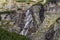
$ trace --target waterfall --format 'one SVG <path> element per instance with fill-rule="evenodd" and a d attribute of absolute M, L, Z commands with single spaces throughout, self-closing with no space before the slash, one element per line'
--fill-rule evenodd
<path fill-rule="evenodd" d="M 20 34 L 23 35 L 27 35 L 29 31 L 28 30 L 33 26 L 30 26 L 30 25 L 32 21 L 32 16 L 29 9 L 28 11 L 27 9 L 25 21 L 26 22 L 24 27 Z"/>
<path fill-rule="evenodd" d="M 42 4 L 41 5 L 37 4 L 38 5 L 34 5 L 29 8 L 25 14 L 26 15 L 25 22 L 26 22 L 24 27 L 22 31 L 21 30 L 20 34 L 25 35 L 29 35 L 27 34 L 35 32 L 40 24 L 41 23 L 44 21 L 44 8 Z M 31 30 L 30 31 L 30 29 L 31 29 Z"/>

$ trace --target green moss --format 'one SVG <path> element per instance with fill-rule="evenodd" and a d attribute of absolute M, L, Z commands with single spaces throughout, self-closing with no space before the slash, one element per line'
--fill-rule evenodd
<path fill-rule="evenodd" d="M 14 12 L 15 11 L 4 11 L 0 12 L 0 14 L 10 14 Z"/>
<path fill-rule="evenodd" d="M 0 29 L 0 40 L 30 40 L 25 36 L 20 35 L 13 32 L 13 33 L 7 31 L 1 28 Z"/>
<path fill-rule="evenodd" d="M 16 0 L 16 2 L 31 2 L 31 0 Z"/>
<path fill-rule="evenodd" d="M 0 22 L 13 22 L 13 20 L 1 20 Z"/>
<path fill-rule="evenodd" d="M 4 25 L 3 23 L 2 25 L 0 25 L 2 27 L 13 27 L 15 25 L 8 24 Z"/>
<path fill-rule="evenodd" d="M 25 0 L 15 0 L 18 2 L 25 2 Z"/>

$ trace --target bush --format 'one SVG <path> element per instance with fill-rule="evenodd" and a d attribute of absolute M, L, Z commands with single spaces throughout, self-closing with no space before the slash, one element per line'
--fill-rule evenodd
<path fill-rule="evenodd" d="M 20 35 L 13 32 L 13 33 L 7 31 L 1 28 L 0 29 L 0 40 L 30 40 L 25 36 Z"/>

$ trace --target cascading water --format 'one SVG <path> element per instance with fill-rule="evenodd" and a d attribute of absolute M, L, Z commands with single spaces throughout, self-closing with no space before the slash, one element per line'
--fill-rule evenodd
<path fill-rule="evenodd" d="M 20 34 L 25 35 L 27 35 L 29 31 L 28 30 L 33 26 L 29 25 L 33 22 L 32 19 L 33 21 L 32 16 L 29 9 L 28 11 L 27 9 L 25 21 L 26 22 L 24 27 Z"/>
<path fill-rule="evenodd" d="M 20 33 L 20 34 L 24 35 L 28 35 L 30 33 L 36 32 L 37 29 L 41 22 L 42 23 L 44 19 L 44 10 L 43 5 L 41 5 L 37 4 L 39 5 L 34 5 L 29 8 L 25 14 L 26 16 L 25 21 L 25 25 L 23 29 Z M 41 10 L 41 11 L 40 12 L 40 10 Z"/>

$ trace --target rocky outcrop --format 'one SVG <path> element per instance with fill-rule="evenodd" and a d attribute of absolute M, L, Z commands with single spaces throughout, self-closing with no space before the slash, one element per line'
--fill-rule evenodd
<path fill-rule="evenodd" d="M 60 10 L 59 9 L 60 9 L 60 7 L 55 5 L 55 4 L 51 4 L 51 3 L 47 4 L 47 6 L 45 7 L 45 9 L 48 9 L 44 12 L 44 17 L 46 18 L 44 20 L 43 23 L 41 23 L 37 31 L 36 31 L 37 32 L 30 35 L 31 38 L 31 40 L 57 40 L 57 39 L 59 40 L 58 38 L 57 35 L 60 35 L 56 30 L 58 30 L 58 28 L 57 27 L 59 27 L 59 26 L 57 26 L 57 24 L 60 24 L 56 22 L 57 19 L 60 18 L 59 14 L 60 15 L 60 12 L 59 12 Z M 56 35 L 56 34 L 58 34 Z M 57 32 L 57 33 L 56 32 Z"/>
<path fill-rule="evenodd" d="M 28 5 L 25 5 L 24 3 L 20 5 L 20 4 L 17 3 L 17 6 L 14 3 L 10 5 L 11 2 L 11 0 L 10 3 L 7 6 L 2 6 L 2 7 L 0 7 L 1 8 L 3 9 L 3 11 L 6 11 L 8 9 L 8 11 L 10 11 L 10 12 L 7 12 L 5 13 L 5 12 L 2 12 L 0 13 L 1 15 L 0 15 L 0 20 L 1 22 L 0 22 L 0 26 L 3 25 L 2 28 L 7 29 L 8 31 L 11 31 L 11 32 L 16 32 L 16 33 L 22 34 L 22 35 L 28 36 L 31 40 L 59 40 L 58 37 L 60 38 L 59 34 L 60 35 L 60 32 L 59 31 L 60 31 L 60 6 L 57 5 L 53 3 L 46 4 L 44 7 L 42 4 L 36 4 L 36 5 L 31 6 L 31 7 L 29 6 L 29 7 L 27 7 Z M 14 9 L 13 12 L 11 12 L 12 11 L 11 9 Z M 24 5 L 22 6 L 22 5 Z M 5 4 L 4 4 L 5 5 Z M 30 7 L 30 8 L 29 8 Z M 16 9 L 17 8 L 17 9 Z M 29 8 L 29 9 L 28 9 Z M 16 9 L 16 10 L 15 10 Z M 28 9 L 28 10 L 27 9 Z M 2 11 L 2 10 L 1 10 Z M 27 11 L 26 11 L 27 10 Z M 56 35 L 57 34 L 57 35 Z"/>
<path fill-rule="evenodd" d="M 21 3 L 18 4 L 18 3 L 16 3 L 16 0 L 4 0 L 2 1 L 2 0 L 0 0 L 0 25 L 2 28 L 7 29 L 7 30 L 12 32 L 20 33 L 21 30 L 22 30 L 22 28 L 24 27 L 24 18 L 25 18 L 25 16 L 24 13 L 25 13 L 25 10 L 27 10 L 27 8 L 26 5 L 24 6 L 24 4 L 23 3 L 21 4 Z M 24 10 L 24 9 L 26 9 Z M 23 4 L 23 5 L 22 5 Z M 24 11 L 24 12 L 23 12 Z"/>

